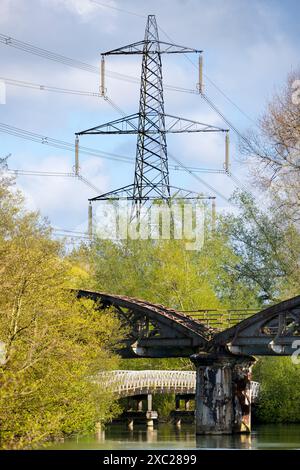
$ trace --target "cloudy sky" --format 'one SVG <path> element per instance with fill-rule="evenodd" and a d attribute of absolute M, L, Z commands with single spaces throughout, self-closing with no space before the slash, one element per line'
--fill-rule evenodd
<path fill-rule="evenodd" d="M 242 133 L 252 127 L 276 89 L 281 87 L 288 73 L 299 66 L 299 31 L 300 3 L 296 0 L 254 0 L 250 2 L 245 0 L 153 0 L 149 2 L 129 0 L 0 0 L 0 33 L 30 44 L 98 67 L 101 52 L 143 39 L 147 14 L 156 14 L 161 39 L 204 50 L 205 76 L 205 91 L 212 101 Z M 100 97 L 63 94 L 15 86 L 6 82 L 6 104 L 0 105 L 0 123 L 72 143 L 76 132 L 120 117 L 120 113 Z M 25 193 L 29 207 L 40 210 L 55 227 L 74 230 L 84 230 L 87 217 L 87 199 L 98 194 L 81 181 L 68 177 L 23 176 L 17 178 L 17 184 Z M 99 78 L 97 74 L 70 67 L 17 49 L 0 43 L 1 79 L 24 81 L 52 87 L 98 92 Z M 74 164 L 74 154 L 65 150 L 57 149 L 0 132 L 1 149 L 0 158 L 11 153 L 9 168 L 51 172 L 71 172 Z M 188 135 L 171 135 L 168 141 L 170 153 L 187 165 L 202 168 L 222 169 L 224 156 L 223 136 Z M 91 156 L 80 155 L 81 173 L 102 192 L 133 182 L 134 164 Z M 223 127 L 228 127 L 205 103 L 199 95 L 165 89 L 165 112 Z M 192 63 L 181 55 L 163 57 L 164 83 L 188 89 L 195 89 L 197 78 L 196 57 L 191 56 Z M 138 111 L 139 84 L 106 76 L 107 96 L 127 115 Z M 100 136 L 94 138 L 85 135 L 80 144 L 103 151 L 135 158 L 135 138 L 124 136 Z M 107 59 L 107 71 L 140 78 L 141 56 L 115 56 Z M 171 183 L 213 195 L 199 179 L 180 171 L 171 170 Z M 213 174 L 197 175 L 227 198 L 235 187 L 227 176 Z M 247 184 L 247 169 L 239 161 L 236 136 L 231 132 L 232 171 Z M 218 207 L 225 209 L 229 204 L 217 195 Z"/>

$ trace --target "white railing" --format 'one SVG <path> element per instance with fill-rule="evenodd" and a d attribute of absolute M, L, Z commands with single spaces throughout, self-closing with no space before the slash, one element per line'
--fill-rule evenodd
<path fill-rule="evenodd" d="M 107 387 L 111 389 L 116 393 L 121 396 L 145 393 L 155 393 L 155 391 L 162 393 L 168 393 L 168 391 L 176 393 L 195 393 L 196 387 L 196 371 L 190 371 L 158 370 L 140 370 L 142 371 L 114 370 L 116 371 L 104 372 L 98 373 L 97 380 L 98 382 L 105 383 Z M 251 384 L 251 395 L 253 401 L 257 398 L 259 391 L 259 383 L 252 381 Z"/>
<path fill-rule="evenodd" d="M 256 381 L 251 381 L 251 397 L 252 401 L 255 401 L 258 397 L 260 390 L 260 383 Z"/>

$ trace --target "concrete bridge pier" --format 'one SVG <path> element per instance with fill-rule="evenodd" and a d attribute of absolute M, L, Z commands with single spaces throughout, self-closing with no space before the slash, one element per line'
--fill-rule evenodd
<path fill-rule="evenodd" d="M 146 423 L 148 428 L 153 428 L 154 424 L 154 420 L 157 414 L 158 413 L 153 413 L 152 406 L 152 394 L 147 393 L 147 411 L 146 416 L 147 420 Z"/>
<path fill-rule="evenodd" d="M 175 412 L 174 423 L 176 427 L 180 428 L 181 426 L 181 421 L 180 404 L 181 399 L 180 395 L 176 395 L 175 398 Z"/>
<path fill-rule="evenodd" d="M 173 422 L 177 428 L 181 428 L 181 421 L 189 422 L 194 421 L 194 411 L 190 410 L 190 402 L 195 399 L 195 393 L 184 393 L 180 392 L 179 394 L 175 394 L 175 410 L 171 411 L 171 415 Z M 181 404 L 182 400 L 184 403 L 184 409 L 182 409 Z"/>
<path fill-rule="evenodd" d="M 153 411 L 152 406 L 152 394 L 150 393 L 140 395 L 135 395 L 131 396 L 128 400 L 128 404 L 127 409 L 122 415 L 127 421 L 127 425 L 130 430 L 132 430 L 135 422 L 146 422 L 147 428 L 153 428 L 154 424 L 154 420 L 157 420 L 158 415 L 157 411 Z M 145 400 L 147 404 L 147 410 L 144 409 L 144 404 Z"/>
<path fill-rule="evenodd" d="M 192 356 L 191 359 L 196 367 L 196 394 L 195 398 L 196 408 L 196 434 L 217 434 L 250 433 L 251 429 L 251 391 L 250 387 L 251 373 L 252 366 L 256 360 L 250 356 L 218 355 L 205 355 L 200 353 Z"/>

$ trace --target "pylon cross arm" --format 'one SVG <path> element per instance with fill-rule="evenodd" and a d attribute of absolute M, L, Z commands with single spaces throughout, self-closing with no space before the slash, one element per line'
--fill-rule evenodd
<path fill-rule="evenodd" d="M 201 122 L 167 114 L 164 114 L 165 120 L 165 133 L 172 133 L 195 132 L 225 132 L 228 130 L 219 127 L 207 124 Z"/>
<path fill-rule="evenodd" d="M 147 128 L 147 134 L 172 133 L 197 132 L 226 132 L 227 130 L 219 127 L 210 125 L 200 122 L 172 115 L 160 113 L 159 111 L 153 110 L 152 115 L 150 111 L 145 118 L 146 122 L 150 123 L 149 128 Z M 94 134 L 136 134 L 140 133 L 138 123 L 140 113 L 136 113 L 131 115 L 112 121 L 100 125 L 77 133 L 75 135 Z M 165 128 L 160 128 L 163 118 L 165 123 Z M 153 122 L 154 117 L 159 118 L 157 124 Z"/>
<path fill-rule="evenodd" d="M 174 44 L 162 41 L 159 41 L 160 47 L 160 54 L 161 53 L 202 53 L 203 51 L 188 47 Z M 160 46 L 165 46 L 163 47 Z"/>
<path fill-rule="evenodd" d="M 135 54 L 143 54 L 145 51 L 145 46 L 147 46 L 147 53 L 151 53 L 155 54 L 159 51 L 161 54 L 182 53 L 202 53 L 203 51 L 188 47 L 174 44 L 154 39 L 154 40 L 149 39 L 140 41 L 127 45 L 102 53 L 103 56 L 112 55 Z"/>
<path fill-rule="evenodd" d="M 76 135 L 93 134 L 128 134 L 132 133 L 135 134 L 137 133 L 139 113 L 137 113 L 112 121 L 102 124 L 101 125 L 78 132 Z"/>

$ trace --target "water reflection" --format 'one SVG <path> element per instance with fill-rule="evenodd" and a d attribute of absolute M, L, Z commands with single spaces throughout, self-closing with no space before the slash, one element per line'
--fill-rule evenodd
<path fill-rule="evenodd" d="M 125 425 L 110 425 L 103 429 L 98 428 L 96 434 L 89 436 L 82 437 L 78 436 L 67 440 L 63 443 L 57 443 L 50 446 L 50 449 L 138 449 L 243 449 L 300 449 L 300 425 L 267 425 L 255 426 L 251 435 L 242 434 L 240 435 L 214 435 L 196 436 L 194 426 L 187 424 L 183 424 L 180 428 L 170 424 L 161 424 L 154 428 L 148 428 L 144 425 L 135 425 L 131 431 Z"/>
<path fill-rule="evenodd" d="M 225 449 L 252 449 L 252 439 L 253 435 L 249 434 L 241 434 L 239 435 L 214 435 L 196 436 L 196 448 L 201 448 L 216 449 L 220 448 Z"/>

